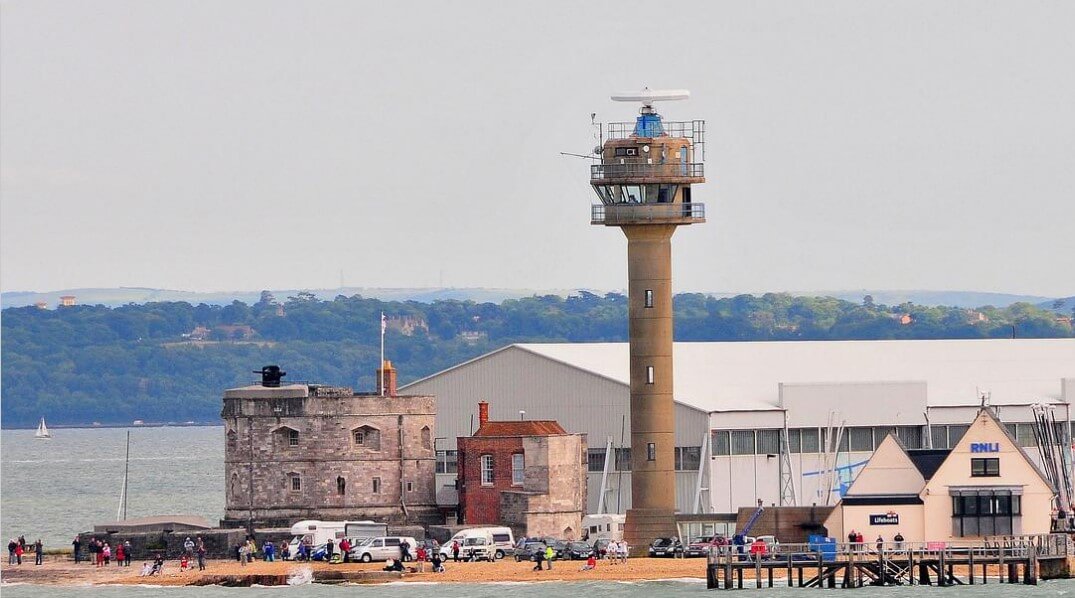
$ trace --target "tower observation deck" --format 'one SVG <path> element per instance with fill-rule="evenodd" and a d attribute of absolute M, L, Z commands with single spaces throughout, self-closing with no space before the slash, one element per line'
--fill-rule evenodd
<path fill-rule="evenodd" d="M 626 512 L 625 539 L 633 550 L 643 550 L 654 538 L 676 536 L 675 513 L 673 366 L 673 328 L 671 266 L 671 238 L 678 226 L 705 222 L 705 205 L 692 200 L 692 185 L 704 182 L 704 121 L 665 122 L 652 106 L 655 101 L 682 100 L 690 96 L 686 90 L 652 91 L 647 88 L 640 93 L 613 94 L 612 100 L 643 103 L 635 123 L 610 123 L 600 151 L 600 162 L 591 165 L 590 182 L 601 202 L 591 207 L 591 224 L 620 227 L 628 239 L 631 472 L 632 508 Z"/>

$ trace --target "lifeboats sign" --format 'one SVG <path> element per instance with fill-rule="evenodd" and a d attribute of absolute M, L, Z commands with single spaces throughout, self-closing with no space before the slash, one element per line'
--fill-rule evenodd
<path fill-rule="evenodd" d="M 975 453 L 996 453 L 1000 452 L 999 442 L 976 442 L 970 444 L 970 452 Z"/>
<path fill-rule="evenodd" d="M 869 517 L 870 525 L 899 525 L 899 515 L 893 511 L 885 514 L 871 514 Z"/>

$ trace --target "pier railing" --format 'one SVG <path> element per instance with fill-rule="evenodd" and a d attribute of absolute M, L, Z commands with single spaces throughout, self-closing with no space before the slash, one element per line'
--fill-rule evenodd
<path fill-rule="evenodd" d="M 1060 558 L 1073 554 L 1067 534 L 1040 534 L 1036 535 L 1001 536 L 989 536 L 973 540 L 942 542 L 877 542 L 821 544 L 780 544 L 768 545 L 763 553 L 751 554 L 750 545 L 728 545 L 711 548 L 707 560 L 712 564 L 722 563 L 728 560 L 735 562 L 760 560 L 802 562 L 872 558 L 906 558 L 912 555 L 916 561 L 943 556 L 950 562 L 996 558 L 1024 559 L 1031 556 L 1038 558 Z"/>

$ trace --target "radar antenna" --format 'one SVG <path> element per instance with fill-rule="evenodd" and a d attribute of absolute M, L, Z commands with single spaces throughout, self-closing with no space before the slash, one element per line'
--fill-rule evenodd
<path fill-rule="evenodd" d="M 652 112 L 653 101 L 664 101 L 685 100 L 690 98 L 690 91 L 685 89 L 661 90 L 651 90 L 645 86 L 641 92 L 616 92 L 611 95 L 612 101 L 625 102 L 641 102 L 644 113 Z"/>

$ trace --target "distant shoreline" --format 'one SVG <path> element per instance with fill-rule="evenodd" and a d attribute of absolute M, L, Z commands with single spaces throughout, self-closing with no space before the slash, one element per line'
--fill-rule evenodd
<path fill-rule="evenodd" d="M 157 422 L 148 422 L 143 424 L 116 424 L 112 423 L 108 424 L 87 424 L 83 423 L 77 424 L 47 424 L 50 430 L 65 429 L 105 429 L 128 428 L 136 429 L 147 428 L 186 427 L 206 427 L 223 426 L 223 422 L 195 422 L 189 423 L 167 422 L 163 423 Z M 1 426 L 0 430 L 4 431 L 25 430 L 36 430 L 36 425 L 30 425 L 28 426 Z"/>

